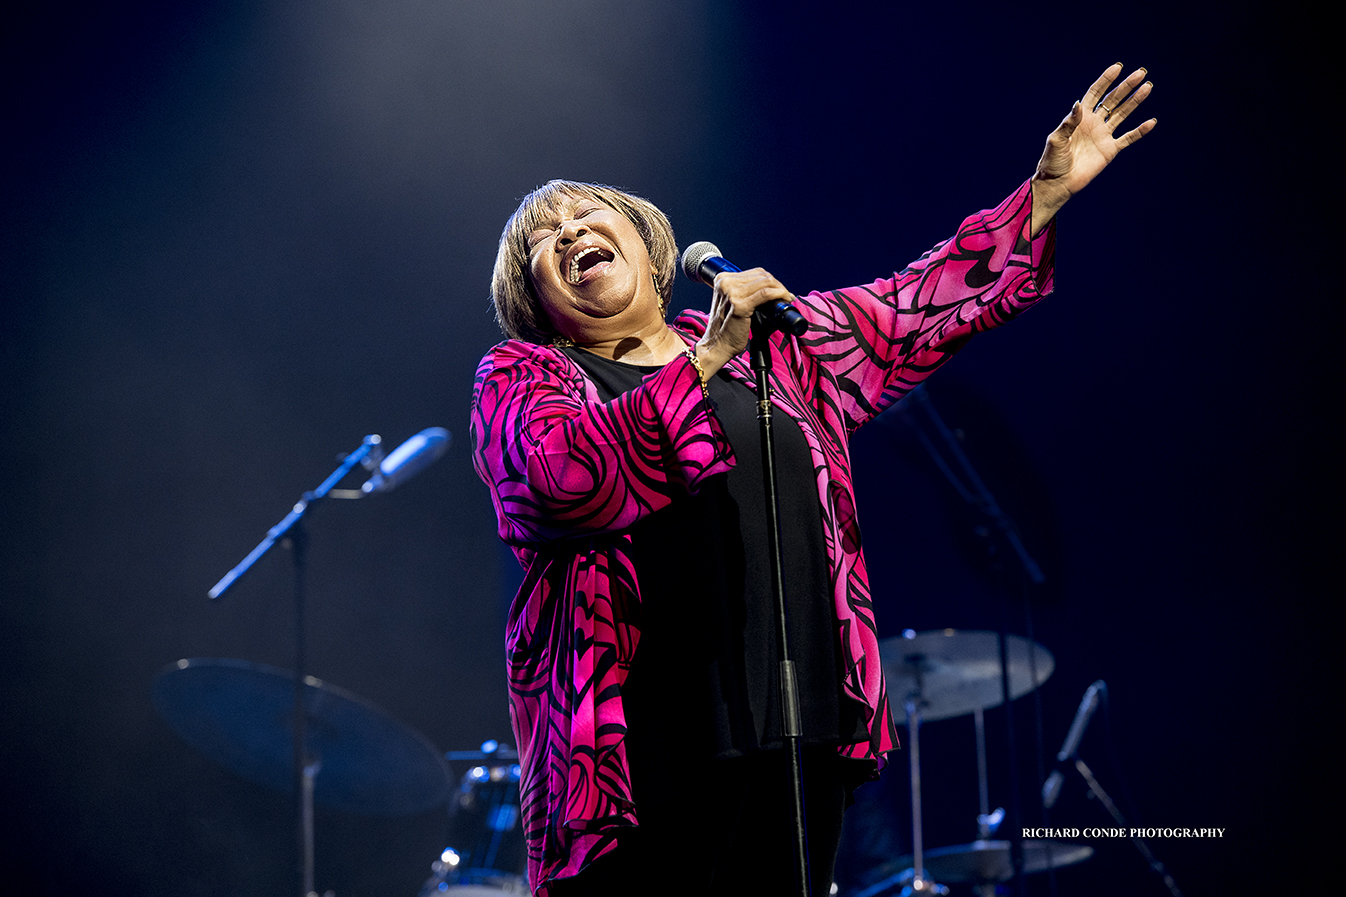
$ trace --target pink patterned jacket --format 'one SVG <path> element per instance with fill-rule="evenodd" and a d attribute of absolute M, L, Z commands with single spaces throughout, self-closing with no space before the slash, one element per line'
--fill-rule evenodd
<path fill-rule="evenodd" d="M 571 876 L 613 847 L 616 829 L 637 824 L 638 812 L 630 798 L 622 688 L 641 635 L 626 612 L 641 600 L 638 573 L 628 561 L 626 528 L 734 466 L 734 456 L 687 360 L 678 358 L 611 403 L 599 403 L 594 387 L 561 351 L 512 339 L 488 351 L 476 374 L 471 426 L 476 470 L 490 488 L 502 539 L 512 547 L 527 574 L 509 613 L 506 641 L 512 724 L 522 760 L 521 808 L 528 849 L 529 880 L 540 896 L 551 879 Z M 975 334 L 1003 323 L 1051 291 L 1054 226 L 1030 242 L 1031 193 L 1027 182 L 1001 205 L 964 220 L 956 235 L 896 275 L 865 286 L 803 296 L 794 304 L 810 325 L 803 338 L 778 338 L 773 345 L 773 390 L 777 408 L 797 420 L 810 447 L 830 569 L 838 655 L 844 661 L 844 691 L 869 708 L 869 741 L 839 749 L 851 758 L 874 759 L 897 746 L 877 649 L 877 634 L 857 521 L 847 442 L 851 433 L 911 390 Z M 673 324 L 690 345 L 704 332 L 706 315 L 688 311 Z M 745 354 L 726 366 L 731 375 L 754 387 Z"/>

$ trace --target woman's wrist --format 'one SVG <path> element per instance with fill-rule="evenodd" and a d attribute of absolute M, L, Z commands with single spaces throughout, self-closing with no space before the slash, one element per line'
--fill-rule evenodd
<path fill-rule="evenodd" d="M 702 378 L 703 383 L 707 383 L 719 370 L 727 360 L 706 343 L 704 339 L 688 350 L 689 354 L 695 357 L 694 363 Z"/>
<path fill-rule="evenodd" d="M 695 371 L 704 396 L 708 397 L 708 376 L 705 370 L 704 363 L 698 355 L 697 347 L 687 347 L 685 353 Z"/>
<path fill-rule="evenodd" d="M 1036 173 L 1030 181 L 1030 189 L 1032 196 L 1031 237 L 1035 239 L 1053 218 L 1070 197 L 1070 193 L 1062 187 L 1055 186 L 1050 183 L 1051 179 L 1045 179 Z"/>

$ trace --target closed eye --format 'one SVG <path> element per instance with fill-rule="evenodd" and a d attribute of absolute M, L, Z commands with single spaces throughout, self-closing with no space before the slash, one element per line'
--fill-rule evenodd
<path fill-rule="evenodd" d="M 530 250 L 534 249 L 553 234 L 559 232 L 565 221 L 561 221 L 551 228 L 537 228 L 527 236 L 527 244 Z M 577 206 L 571 211 L 571 221 L 583 218 L 605 207 L 598 204 L 590 203 Z"/>

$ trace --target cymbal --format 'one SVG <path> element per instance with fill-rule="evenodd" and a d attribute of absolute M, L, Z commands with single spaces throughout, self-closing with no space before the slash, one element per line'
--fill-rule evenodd
<path fill-rule="evenodd" d="M 927 877 L 941 883 L 998 882 L 1010 880 L 1014 875 L 1009 852 L 1010 842 L 1005 840 L 979 840 L 968 844 L 958 845 L 925 851 L 923 855 L 923 864 Z M 1031 874 L 1075 864 L 1084 861 L 1093 855 L 1094 847 L 1053 840 L 1039 840 L 1023 839 L 1024 873 Z M 913 856 L 907 855 L 890 864 L 885 864 L 885 868 L 909 868 L 913 862 Z"/>
<path fill-rule="evenodd" d="M 294 676 L 290 671 L 236 659 L 193 658 L 176 661 L 157 676 L 152 690 L 155 707 L 177 734 L 208 757 L 252 782 L 293 794 L 293 732 Z M 305 676 L 306 750 L 321 765 L 314 781 L 314 803 L 355 812 L 406 814 L 429 809 L 446 801 L 450 785 L 449 771 L 442 755 L 423 736 L 369 702 L 311 676 Z"/>
<path fill-rule="evenodd" d="M 903 636 L 882 640 L 879 645 L 892 711 L 896 722 L 900 724 L 906 721 L 905 698 L 918 691 L 918 674 L 922 701 L 920 717 L 924 722 L 945 719 L 1000 705 L 1002 701 L 1002 691 L 998 634 L 994 632 L 945 629 L 920 633 L 910 638 Z M 1011 698 L 1016 698 L 1041 685 L 1054 671 L 1054 657 L 1047 649 L 1023 637 L 1010 635 L 1007 640 Z"/>

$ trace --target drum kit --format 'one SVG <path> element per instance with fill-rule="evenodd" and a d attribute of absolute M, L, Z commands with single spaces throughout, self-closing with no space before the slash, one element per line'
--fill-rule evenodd
<path fill-rule="evenodd" d="M 519 795 L 520 766 L 514 749 L 491 740 L 475 751 L 440 753 L 424 737 L 373 704 L 305 673 L 305 515 L 325 499 L 352 499 L 391 490 L 442 456 L 451 439 L 448 431 L 432 426 L 384 456 L 379 435 L 367 436 L 316 489 L 308 492 L 263 540 L 207 593 L 216 600 L 276 544 L 289 545 L 295 570 L 295 672 L 234 659 L 183 659 L 167 667 L 154 681 L 155 708 L 181 737 L 211 759 L 252 781 L 296 796 L 302 897 L 313 897 L 313 805 L 359 812 L 408 815 L 448 803 L 450 842 L 435 861 L 418 897 L 451 892 L 450 897 L 497 897 L 528 894 Z M 895 715 L 908 726 L 913 852 L 879 868 L 880 880 L 847 897 L 883 897 L 949 893 L 938 880 L 969 885 L 979 897 L 995 895 L 997 883 L 1083 861 L 1094 853 L 1091 847 L 1047 840 L 992 839 L 1005 813 L 989 811 L 984 712 L 1037 689 L 1054 671 L 1053 655 L 1032 640 L 990 632 L 943 630 L 890 638 L 878 646 Z M 978 841 L 925 851 L 922 840 L 920 724 L 970 714 L 975 718 L 981 807 Z M 921 437 L 947 475 L 960 468 L 974 488 L 959 489 L 1002 530 L 1032 583 L 1043 577 L 925 394 L 919 387 L 911 396 L 931 421 L 939 438 Z M 373 473 L 359 490 L 335 488 L 358 465 Z M 454 791 L 450 764 L 469 764 Z M 955 463 L 939 459 L 935 442 L 945 444 Z"/>
<path fill-rule="evenodd" d="M 970 885 L 974 895 L 993 897 L 997 885 L 1015 878 L 1018 873 L 1032 874 L 1081 862 L 1093 855 L 1093 847 L 1048 840 L 1022 840 L 1020 870 L 1012 862 L 1012 841 L 990 838 L 1004 818 L 1004 810 L 989 811 L 984 712 L 1039 688 L 1054 671 L 1055 659 L 1046 649 L 1029 639 L 990 632 L 947 629 L 918 633 L 909 630 L 901 636 L 882 641 L 879 647 L 887 685 L 898 722 L 906 722 L 911 789 L 913 853 L 879 867 L 880 879 L 850 897 L 885 897 L 890 894 L 913 895 L 950 893 L 943 882 Z M 970 843 L 928 850 L 923 849 L 919 726 L 924 723 L 969 715 L 975 716 L 980 810 L 977 820 L 980 838 Z"/>
<path fill-rule="evenodd" d="M 237 659 L 182 659 L 160 672 L 153 685 L 154 706 L 177 734 L 208 757 L 249 780 L 295 797 L 300 895 L 314 897 L 314 805 L 356 812 L 396 815 L 422 812 L 449 802 L 452 842 L 434 863 L 422 894 L 452 892 L 458 897 L 528 894 L 518 794 L 519 768 L 513 749 L 489 741 L 478 751 L 441 753 L 423 736 L 364 699 L 305 673 L 306 516 L 330 499 L 356 499 L 394 489 L 442 456 L 451 438 L 447 430 L 433 426 L 418 433 L 385 456 L 380 435 L 369 434 L 318 487 L 306 493 L 252 551 L 207 592 L 211 599 L 219 599 L 276 545 L 288 545 L 294 568 L 295 672 Z M 358 466 L 373 474 L 358 490 L 336 488 Z M 471 762 L 451 798 L 450 763 Z"/>
<path fill-rule="evenodd" d="M 418 813 L 448 803 L 449 845 L 432 865 L 432 874 L 419 892 L 424 896 L 446 893 L 453 897 L 509 897 L 526 894 L 524 839 L 520 823 L 517 754 L 508 746 L 489 740 L 477 751 L 438 752 L 427 739 L 373 704 L 312 676 L 305 677 L 304 690 L 309 766 L 304 781 L 311 782 L 313 804 L 354 812 L 391 815 Z M 288 671 L 241 659 L 195 659 L 178 660 L 156 676 L 152 695 L 157 710 L 175 732 L 203 754 L 250 781 L 283 792 L 293 791 L 293 675 Z M 451 790 L 451 766 L 467 764 L 456 790 Z"/>
<path fill-rule="evenodd" d="M 914 851 L 874 870 L 879 879 L 849 897 L 949 893 L 944 883 L 969 885 L 977 895 L 994 895 L 995 885 L 1015 877 L 1010 841 L 992 837 L 1004 814 L 989 811 L 983 711 L 1033 691 L 1054 672 L 1054 657 L 1029 639 L 1009 635 L 1003 644 L 995 632 L 938 630 L 881 641 L 880 652 L 896 715 L 908 728 Z M 310 675 L 304 689 L 313 803 L 366 814 L 411 814 L 447 803 L 449 839 L 417 897 L 508 897 L 528 895 L 519 800 L 520 766 L 511 746 L 488 740 L 478 750 L 440 752 L 423 736 L 364 699 Z M 158 712 L 183 739 L 210 758 L 248 780 L 281 791 L 293 790 L 293 676 L 288 671 L 235 659 L 183 659 L 169 666 L 155 679 L 153 697 Z M 921 844 L 920 725 L 969 714 L 975 716 L 981 812 L 977 818 L 980 838 L 970 843 L 927 850 Z M 1081 862 L 1094 853 L 1090 846 L 1049 840 L 1023 840 L 1022 872 L 1032 874 Z M 453 789 L 451 769 L 464 769 Z"/>

